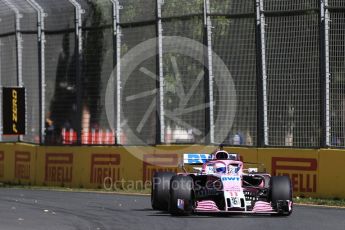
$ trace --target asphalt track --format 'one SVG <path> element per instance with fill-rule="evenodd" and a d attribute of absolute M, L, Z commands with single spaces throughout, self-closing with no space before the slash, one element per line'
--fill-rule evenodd
<path fill-rule="evenodd" d="M 85 230 L 122 229 L 145 230 L 184 229 L 182 230 L 197 229 L 214 230 L 218 229 L 255 230 L 267 229 L 278 230 L 302 230 L 306 229 L 319 230 L 331 229 L 334 230 L 345 230 L 345 209 L 341 209 L 318 207 L 295 206 L 293 214 L 289 217 L 253 216 L 243 215 L 221 216 L 205 216 L 173 217 L 166 213 L 154 211 L 150 208 L 150 198 L 146 196 L 120 195 L 95 193 L 65 192 L 33 190 L 9 189 L 1 188 L 0 191 L 0 230 L 17 230 L 21 229 L 38 230 L 65 230 L 76 229 Z"/>

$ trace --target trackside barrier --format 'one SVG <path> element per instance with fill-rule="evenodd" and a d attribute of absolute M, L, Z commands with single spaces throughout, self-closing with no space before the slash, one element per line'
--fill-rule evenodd
<path fill-rule="evenodd" d="M 21 145 L 16 148 L 15 153 L 15 178 L 17 183 L 20 182 L 24 181 L 29 184 L 36 184 L 36 178 L 37 160 L 36 162 L 37 156 L 37 149 L 35 146 L 29 145 Z"/>
<path fill-rule="evenodd" d="M 337 150 L 331 149 L 327 150 L 322 148 L 319 152 L 319 194 L 325 197 L 338 198 L 345 198 L 345 156 L 345 150 Z"/>
<path fill-rule="evenodd" d="M 14 163 L 14 157 L 15 153 L 14 152 L 16 148 L 15 149 L 15 144 L 11 143 L 7 143 L 9 144 L 1 144 L 0 153 L 0 181 L 5 182 L 14 182 L 14 170 L 15 172 Z"/>
<path fill-rule="evenodd" d="M 268 172 L 275 176 L 284 175 L 289 176 L 291 180 L 294 195 L 303 196 L 316 196 L 320 194 L 319 175 L 319 154 L 318 150 L 298 149 L 274 149 L 267 148 L 263 149 L 258 149 L 258 161 L 265 164 Z"/>
<path fill-rule="evenodd" d="M 103 188 L 105 179 L 107 186 L 117 184 L 116 188 L 122 187 L 131 189 L 140 188 L 145 185 L 143 181 L 150 181 L 155 171 L 168 171 L 179 172 L 177 166 L 182 159 L 183 153 L 191 153 L 200 154 L 212 152 L 215 148 L 211 146 L 169 146 L 141 147 L 101 146 L 95 147 L 85 146 L 81 147 L 71 146 L 56 147 L 38 146 L 23 144 L 2 144 L 0 146 L 0 181 L 4 182 L 39 185 L 56 186 L 64 186 L 80 188 Z M 225 148 L 228 152 L 239 153 L 243 161 L 253 163 L 257 162 L 264 163 L 267 171 L 273 175 L 286 175 L 290 177 L 295 196 L 332 197 L 345 198 L 345 175 L 343 171 L 345 159 L 345 150 L 278 149 L 232 148 Z M 128 182 L 135 182 L 139 184 L 133 185 Z"/>
<path fill-rule="evenodd" d="M 3 175 L 4 181 L 15 183 L 32 184 L 36 184 L 36 169 L 37 163 L 36 159 L 37 155 L 37 147 L 32 145 L 25 144 L 19 145 L 14 144 L 10 145 L 5 144 L 5 148 L 1 148 L 1 152 L 3 153 L 4 163 L 3 167 L 4 173 Z"/>

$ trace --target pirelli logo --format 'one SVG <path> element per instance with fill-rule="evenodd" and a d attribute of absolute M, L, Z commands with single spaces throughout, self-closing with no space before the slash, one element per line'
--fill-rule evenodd
<path fill-rule="evenodd" d="M 178 158 L 178 154 L 145 154 L 143 158 L 143 180 L 144 182 L 149 181 L 153 178 L 152 177 L 155 172 L 165 172 L 163 171 L 170 172 L 177 172 Z"/>
<path fill-rule="evenodd" d="M 18 179 L 26 179 L 24 180 L 30 179 L 30 171 L 31 153 L 29 152 L 15 152 L 15 178 Z"/>
<path fill-rule="evenodd" d="M 3 178 L 4 176 L 4 156 L 5 158 L 4 152 L 0 151 L 0 178 Z"/>
<path fill-rule="evenodd" d="M 48 153 L 46 154 L 45 165 L 45 177 L 44 181 L 47 182 L 58 182 L 62 183 L 67 182 L 67 183 L 72 182 L 73 168 L 73 154 L 71 153 Z"/>
<path fill-rule="evenodd" d="M 294 158 L 276 157 L 272 157 L 272 175 L 284 175 L 289 176 L 291 180 L 292 186 L 294 192 L 300 192 L 302 193 L 306 192 L 313 193 L 317 192 L 317 174 L 318 164 L 317 159 L 309 158 Z"/>
<path fill-rule="evenodd" d="M 24 135 L 25 133 L 26 118 L 25 95 L 25 88 L 19 87 L 3 87 L 2 91 L 3 96 L 2 101 L 3 99 L 3 135 Z"/>
<path fill-rule="evenodd" d="M 112 182 L 119 181 L 120 179 L 120 167 L 121 159 L 120 154 L 92 154 L 91 157 L 91 169 L 90 182 L 92 183 L 101 184 L 104 182 L 105 178 L 112 178 Z"/>

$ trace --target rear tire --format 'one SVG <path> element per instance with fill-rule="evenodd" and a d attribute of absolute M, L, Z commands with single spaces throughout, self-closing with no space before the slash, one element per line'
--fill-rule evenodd
<path fill-rule="evenodd" d="M 291 214 L 292 212 L 292 203 L 291 206 L 291 210 L 289 207 L 289 203 L 285 203 L 287 202 L 285 201 L 292 202 L 292 188 L 290 178 L 286 176 L 272 176 L 270 180 L 270 196 L 272 204 L 273 207 L 277 210 L 278 214 L 279 215 L 283 216 L 287 216 Z"/>
<path fill-rule="evenodd" d="M 172 216 L 173 215 L 188 215 L 192 213 L 193 211 L 194 202 L 193 197 L 194 197 L 193 192 L 193 180 L 191 176 L 176 175 L 171 179 L 170 188 L 169 210 Z M 179 207 L 178 206 L 179 199 L 183 201 L 183 208 Z"/>
<path fill-rule="evenodd" d="M 153 177 L 152 179 L 151 196 L 151 204 L 153 209 L 156 210 L 167 211 L 168 209 L 169 200 L 170 182 L 171 178 L 177 174 L 170 172 L 156 172 Z"/>

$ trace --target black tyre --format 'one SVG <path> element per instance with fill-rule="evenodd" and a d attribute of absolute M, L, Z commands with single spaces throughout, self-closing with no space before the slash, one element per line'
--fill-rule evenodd
<path fill-rule="evenodd" d="M 286 176 L 272 176 L 270 180 L 270 199 L 271 197 L 272 206 L 278 211 L 278 215 L 290 215 L 292 212 L 292 206 L 290 210 L 289 203 L 290 202 L 292 202 L 292 190 L 290 178 Z"/>
<path fill-rule="evenodd" d="M 193 197 L 194 197 L 193 190 L 193 180 L 191 176 L 176 175 L 171 179 L 170 186 L 169 212 L 173 215 L 188 215 L 192 213 L 193 211 L 194 202 Z"/>
<path fill-rule="evenodd" d="M 169 200 L 170 182 L 171 178 L 177 174 L 170 172 L 156 172 L 153 177 L 152 179 L 151 196 L 151 204 L 153 209 L 156 210 L 167 211 L 168 209 Z"/>

